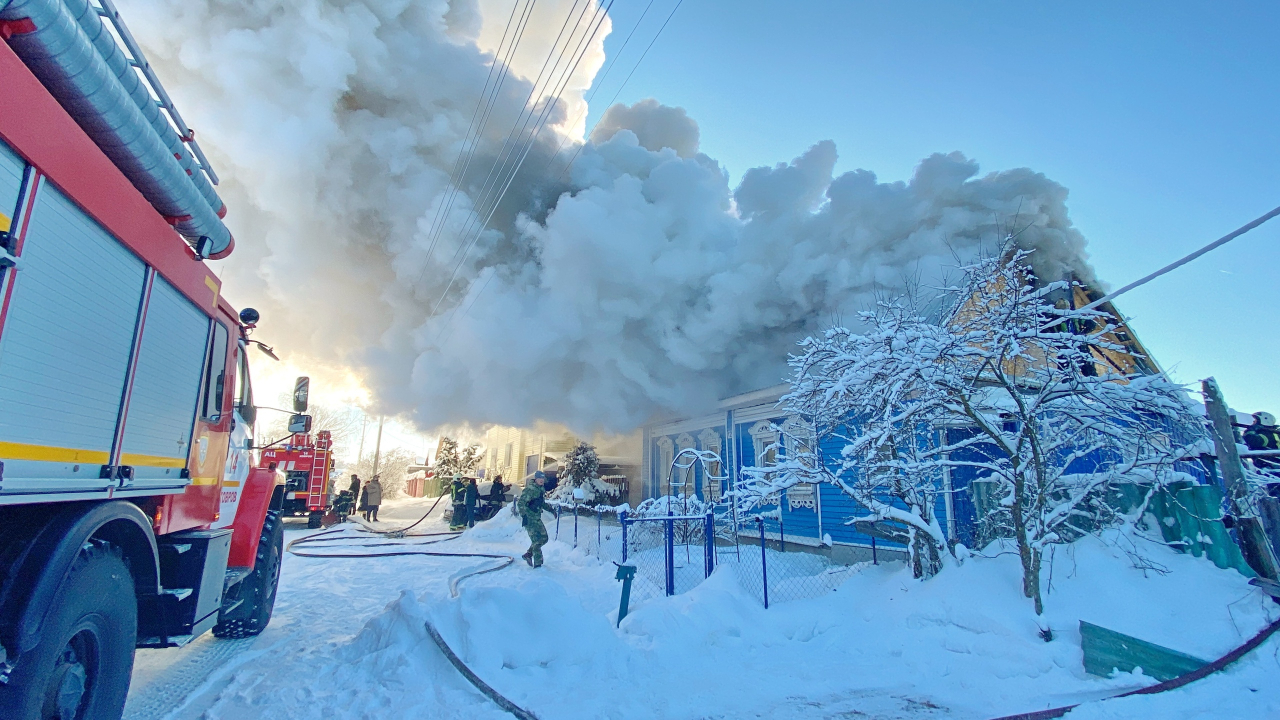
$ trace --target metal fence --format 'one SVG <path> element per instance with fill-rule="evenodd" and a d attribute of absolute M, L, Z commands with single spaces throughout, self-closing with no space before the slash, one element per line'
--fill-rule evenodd
<path fill-rule="evenodd" d="M 782 602 L 817 597 L 829 593 L 867 564 L 846 565 L 834 562 L 809 545 L 786 538 L 784 526 L 777 525 L 778 532 L 766 532 L 764 518 L 756 515 L 734 523 L 733 514 L 724 508 L 701 515 L 657 515 L 635 516 L 627 508 L 549 502 L 556 519 L 549 530 L 552 537 L 603 561 L 637 566 L 637 574 L 632 589 L 633 602 L 686 592 L 705 580 L 719 565 L 731 567 L 742 587 L 766 607 Z"/>
<path fill-rule="evenodd" d="M 752 517 L 738 525 L 732 539 L 719 537 L 716 544 L 717 564 L 732 566 L 742 587 L 762 602 L 766 609 L 776 603 L 818 597 L 833 591 L 846 580 L 870 563 L 847 565 L 832 562 L 830 558 L 810 546 L 793 541 L 789 543 L 781 526 L 775 537 L 767 537 L 763 517 Z"/>
<path fill-rule="evenodd" d="M 551 539 L 562 541 L 606 562 L 622 562 L 622 530 L 618 515 L 623 508 L 564 503 L 548 501 L 555 522 L 548 528 Z"/>

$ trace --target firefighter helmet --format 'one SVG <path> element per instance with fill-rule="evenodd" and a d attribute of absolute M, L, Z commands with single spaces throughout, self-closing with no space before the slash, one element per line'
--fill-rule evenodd
<path fill-rule="evenodd" d="M 1277 423 L 1276 418 L 1274 415 L 1268 412 L 1258 412 L 1254 414 L 1255 420 L 1261 425 L 1269 427 L 1275 427 Z"/>

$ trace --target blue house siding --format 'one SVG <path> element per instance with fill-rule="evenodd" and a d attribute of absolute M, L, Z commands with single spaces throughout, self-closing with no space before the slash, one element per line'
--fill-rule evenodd
<path fill-rule="evenodd" d="M 710 430 L 720 441 L 720 453 L 725 463 L 726 491 L 741 481 L 743 469 L 757 465 L 758 442 L 750 433 L 751 428 L 763 420 L 780 427 L 787 421 L 785 416 L 772 414 L 776 410 L 775 399 L 729 409 L 721 415 L 695 422 L 675 422 L 650 428 L 647 451 L 651 470 L 645 486 L 647 497 L 655 497 L 667 492 L 666 477 L 670 461 L 665 462 L 658 444 L 665 438 L 675 447 L 680 436 L 687 434 L 699 450 L 708 449 L 701 435 Z M 847 523 L 851 519 L 866 516 L 869 512 L 833 485 L 823 484 L 817 488 L 817 508 L 791 508 L 785 497 L 781 498 L 781 517 L 786 536 L 818 541 L 825 533 L 836 543 L 868 547 L 873 540 Z M 934 513 L 947 536 L 972 547 L 976 542 L 975 532 L 978 519 L 971 491 L 972 483 L 990 473 L 971 467 L 951 467 L 946 479 L 940 478 Z M 856 470 L 841 471 L 841 453 L 845 442 L 842 437 L 829 433 L 818 440 L 818 450 L 823 462 L 834 472 L 843 472 L 846 482 L 856 481 Z M 998 456 L 996 448 L 988 442 L 953 452 L 953 460 L 975 461 Z M 1069 472 L 1094 472 L 1114 462 L 1115 458 L 1096 454 L 1072 462 Z M 1175 463 L 1175 468 L 1206 483 L 1212 479 L 1200 464 L 1194 461 Z M 706 476 L 698 463 L 694 468 L 695 491 L 699 499 L 707 500 Z M 945 431 L 948 444 L 972 437 L 977 430 L 970 428 L 950 428 Z M 941 440 L 931 429 L 919 433 L 919 441 L 927 445 Z M 765 530 L 774 538 L 779 531 L 778 519 L 768 518 Z M 1187 440 L 1171 429 L 1172 442 L 1180 444 Z M 785 443 L 780 443 L 779 457 L 786 457 Z M 884 501 L 903 506 L 898 500 L 884 496 Z M 879 546 L 893 546 L 897 544 L 876 540 Z M 777 506 L 767 506 L 761 510 L 776 510 Z M 851 435 L 846 428 L 840 435 Z"/>

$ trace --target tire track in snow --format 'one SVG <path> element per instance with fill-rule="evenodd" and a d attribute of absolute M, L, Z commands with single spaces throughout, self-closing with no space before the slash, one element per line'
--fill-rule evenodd
<path fill-rule="evenodd" d="M 155 720 L 166 717 L 185 704 L 186 699 L 217 676 L 224 676 L 228 665 L 238 666 L 237 656 L 248 650 L 257 642 L 258 638 L 232 640 L 215 638 L 209 633 L 180 649 L 152 650 L 139 650 L 135 659 L 132 682 L 124 713 L 124 720 Z"/>

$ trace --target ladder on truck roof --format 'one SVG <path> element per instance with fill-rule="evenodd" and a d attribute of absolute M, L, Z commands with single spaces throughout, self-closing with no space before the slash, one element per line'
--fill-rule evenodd
<path fill-rule="evenodd" d="M 151 93 L 158 106 L 165 111 L 171 124 L 184 143 L 188 144 L 197 160 L 200 169 L 214 186 L 219 184 L 219 179 L 195 138 L 195 131 L 185 123 L 172 100 L 162 85 L 132 34 L 127 27 L 112 0 L 89 0 L 91 6 L 99 15 L 109 21 L 109 27 L 119 44 L 123 46 L 130 64 L 140 75 L 144 85 Z"/>

